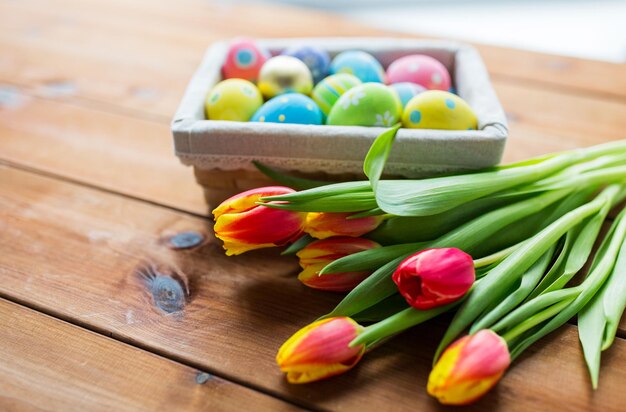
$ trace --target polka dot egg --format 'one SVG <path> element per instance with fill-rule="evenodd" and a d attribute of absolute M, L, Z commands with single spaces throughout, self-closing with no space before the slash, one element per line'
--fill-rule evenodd
<path fill-rule="evenodd" d="M 323 115 L 320 109 L 312 99 L 302 94 L 294 93 L 288 93 L 274 97 L 261 106 L 250 121 L 259 122 L 286 123 L 321 125 L 323 122 Z"/>
<path fill-rule="evenodd" d="M 318 105 L 324 114 L 328 115 L 331 109 L 336 102 L 345 92 L 354 87 L 361 84 L 361 81 L 355 76 L 345 73 L 341 73 L 329 76 L 316 85 L 311 95 L 313 99 Z"/>
<path fill-rule="evenodd" d="M 420 85 L 414 83 L 406 82 L 396 83 L 389 86 L 398 94 L 401 101 L 403 107 L 405 107 L 409 100 L 411 100 L 413 97 L 427 89 Z"/>
<path fill-rule="evenodd" d="M 248 121 L 263 103 L 261 94 L 255 85 L 247 80 L 239 79 L 229 79 L 218 83 L 211 91 L 208 96 L 205 104 L 207 119 L 214 120 Z"/>
<path fill-rule="evenodd" d="M 477 129 L 477 120 L 476 116 L 469 105 L 462 99 L 458 96 L 448 92 L 435 90 L 430 90 L 419 94 L 411 99 L 407 104 L 402 115 L 403 127 L 417 129 L 473 130 Z"/>
<path fill-rule="evenodd" d="M 253 40 L 245 38 L 240 38 L 232 41 L 228 49 L 225 61 L 222 67 L 222 74 L 225 79 L 238 78 L 253 81 L 257 79 L 261 67 L 270 57 L 269 52 L 259 47 Z"/>
<path fill-rule="evenodd" d="M 334 125 L 375 126 L 385 127 L 392 126 L 398 122 L 401 114 L 402 106 L 397 94 L 391 88 L 379 83 L 366 83 L 350 89 L 340 97 L 332 108 L 328 116 L 327 124 Z"/>
<path fill-rule="evenodd" d="M 443 64 L 430 56 L 416 54 L 403 57 L 396 60 L 387 68 L 387 79 L 389 84 L 404 82 L 409 82 L 418 84 L 430 90 L 441 90 L 448 91 L 451 86 L 451 81 L 449 73 Z"/>
<path fill-rule="evenodd" d="M 304 46 L 296 46 L 289 48 L 281 54 L 294 57 L 300 60 L 308 67 L 312 74 L 314 83 L 321 81 L 329 73 L 330 58 L 327 52 L 315 46 L 306 45 Z"/>
<path fill-rule="evenodd" d="M 364 83 L 369 82 L 385 83 L 385 73 L 380 63 L 371 55 L 362 51 L 346 51 L 340 53 L 332 60 L 330 68 L 331 74 L 344 73 L 352 74 L 358 78 Z"/>

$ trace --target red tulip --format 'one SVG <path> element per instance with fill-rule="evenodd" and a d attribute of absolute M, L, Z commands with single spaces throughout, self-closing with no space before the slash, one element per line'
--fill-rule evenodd
<path fill-rule="evenodd" d="M 454 302 L 463 296 L 471 287 L 475 279 L 474 263 L 471 257 L 460 249 L 452 248 L 437 248 L 424 250 L 414 254 L 402 261 L 394 273 L 392 278 L 398 287 L 400 293 L 413 308 L 424 310 Z"/>
<path fill-rule="evenodd" d="M 278 352 L 276 359 L 281 371 L 285 372 L 289 383 L 307 383 L 327 378 L 348 371 L 358 363 L 365 351 L 365 345 L 357 345 L 351 348 L 348 344 L 362 332 L 363 327 L 350 318 L 346 317 L 335 317 L 314 322 L 296 333 L 282 345 Z"/>
<path fill-rule="evenodd" d="M 298 277 L 301 282 L 312 288 L 330 291 L 350 291 L 372 273 L 370 272 L 357 272 L 335 273 L 325 274 L 321 276 L 319 274 L 324 267 L 333 261 L 345 256 L 370 249 L 380 247 L 378 243 L 370 240 L 361 238 L 339 237 L 335 237 L 322 240 L 317 240 L 309 244 L 298 252 L 297 255 L 300 259 L 300 265 L 303 270 Z"/>
<path fill-rule="evenodd" d="M 338 236 L 359 237 L 377 228 L 383 220 L 383 216 L 373 216 L 351 219 L 347 218 L 355 213 L 314 212 L 313 212 L 307 214 L 304 230 L 312 236 L 318 239 L 324 239 L 329 237 Z"/>
<path fill-rule="evenodd" d="M 275 186 L 253 189 L 236 195 L 224 201 L 213 212 L 215 220 L 214 230 L 216 236 L 224 242 L 223 246 L 227 255 L 236 255 L 255 249 L 284 245 L 298 238 L 301 234 L 305 217 L 305 213 L 275 209 L 256 204 L 261 197 L 291 193 L 295 191 L 286 187 Z"/>
<path fill-rule="evenodd" d="M 510 364 L 511 360 L 506 341 L 491 330 L 483 329 L 473 335 L 463 337 L 455 342 L 446 349 L 430 374 L 427 389 L 429 394 L 438 399 L 441 404 L 460 405 L 468 404 L 478 399 L 488 392 L 499 380 Z"/>

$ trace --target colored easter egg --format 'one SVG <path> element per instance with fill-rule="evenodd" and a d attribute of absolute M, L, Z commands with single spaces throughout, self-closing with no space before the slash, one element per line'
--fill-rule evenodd
<path fill-rule="evenodd" d="M 332 107 L 340 97 L 342 95 L 348 90 L 362 83 L 357 77 L 346 73 L 341 73 L 329 76 L 316 85 L 311 94 L 312 98 L 318 105 L 324 114 L 328 115 Z"/>
<path fill-rule="evenodd" d="M 420 85 L 414 83 L 406 82 L 391 84 L 390 86 L 398 95 L 402 104 L 404 108 L 409 101 L 418 94 L 428 89 Z"/>
<path fill-rule="evenodd" d="M 225 61 L 222 67 L 222 74 L 224 79 L 237 78 L 243 79 L 251 81 L 256 81 L 261 67 L 270 57 L 269 52 L 257 45 L 253 40 L 246 38 L 236 38 L 229 45 Z"/>
<path fill-rule="evenodd" d="M 295 46 L 289 48 L 282 53 L 284 55 L 291 56 L 299 59 L 308 67 L 312 74 L 314 83 L 318 82 L 328 75 L 330 63 L 330 57 L 326 51 L 318 47 L 310 45 L 304 45 L 302 46 Z"/>
<path fill-rule="evenodd" d="M 387 68 L 387 80 L 389 84 L 404 82 L 409 82 L 419 84 L 430 90 L 441 90 L 448 91 L 451 86 L 451 81 L 449 73 L 443 64 L 432 57 L 418 54 L 414 54 L 397 59 Z"/>
<path fill-rule="evenodd" d="M 346 51 L 340 53 L 331 60 L 330 70 L 331 74 L 344 73 L 352 74 L 358 78 L 364 83 L 369 82 L 385 83 L 385 73 L 380 63 L 371 55 L 362 51 Z"/>
<path fill-rule="evenodd" d="M 206 116 L 210 120 L 248 121 L 264 102 L 260 92 L 254 84 L 246 80 L 240 79 L 228 79 L 218 83 L 211 91 L 208 96 L 206 102 Z"/>
<path fill-rule="evenodd" d="M 379 83 L 367 83 L 353 87 L 340 97 L 332 108 L 328 116 L 327 123 L 329 125 L 381 126 L 382 127 L 392 126 L 398 122 L 401 116 L 402 106 L 397 94 L 391 88 Z"/>
<path fill-rule="evenodd" d="M 267 98 L 271 98 L 280 94 L 292 92 L 305 94 L 309 94 L 313 87 L 313 81 L 311 73 L 307 66 L 300 60 L 291 56 L 277 56 L 268 60 L 261 69 L 259 76 L 258 86 L 262 94 Z"/>
<path fill-rule="evenodd" d="M 274 97 L 261 106 L 250 121 L 257 122 L 290 123 L 320 125 L 323 123 L 323 115 L 320 109 L 314 101 L 309 97 L 302 94 L 294 93 L 288 93 Z"/>
<path fill-rule="evenodd" d="M 407 128 L 435 129 L 456 130 L 475 130 L 477 127 L 477 118 L 470 106 L 460 97 L 449 92 L 436 90 L 430 90 L 419 94 L 410 100 L 405 107 L 402 118 L 403 126 Z"/>

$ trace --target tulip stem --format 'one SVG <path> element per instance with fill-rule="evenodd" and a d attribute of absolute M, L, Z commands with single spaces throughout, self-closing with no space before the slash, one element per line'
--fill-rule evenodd
<path fill-rule="evenodd" d="M 496 263 L 505 258 L 512 253 L 524 243 L 521 242 L 499 251 L 490 255 L 474 260 L 474 266 L 476 269 L 488 266 L 494 263 Z"/>
<path fill-rule="evenodd" d="M 534 315 L 517 325 L 501 336 L 509 345 L 515 339 L 527 331 L 558 314 L 575 299 L 571 297 L 561 301 Z"/>

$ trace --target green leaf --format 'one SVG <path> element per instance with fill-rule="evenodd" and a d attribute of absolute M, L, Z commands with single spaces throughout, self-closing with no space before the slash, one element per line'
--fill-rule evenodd
<path fill-rule="evenodd" d="M 320 181 L 297 177 L 279 171 L 257 161 L 251 161 L 257 169 L 272 180 L 282 185 L 295 189 L 300 190 L 313 188 L 330 184 L 331 182 Z"/>
<path fill-rule="evenodd" d="M 409 306 L 405 299 L 399 294 L 395 294 L 380 302 L 352 316 L 352 318 L 360 324 L 368 322 L 378 322 L 388 318 L 397 313 L 408 308 Z"/>
<path fill-rule="evenodd" d="M 293 243 L 286 248 L 280 255 L 293 255 L 295 254 L 312 242 L 316 240 L 306 233 Z"/>
<path fill-rule="evenodd" d="M 539 282 L 552 259 L 556 247 L 554 244 L 550 249 L 535 262 L 521 277 L 519 285 L 515 291 L 509 294 L 492 309 L 488 312 L 483 314 L 472 326 L 470 330 L 471 335 L 479 330 L 488 328 L 520 304 L 532 291 Z"/>
<path fill-rule="evenodd" d="M 363 168 L 365 174 L 369 179 L 371 186 L 375 190 L 382 174 L 398 130 L 402 124 L 398 124 L 393 127 L 385 131 L 377 137 L 371 146 L 365 158 Z"/>
<path fill-rule="evenodd" d="M 323 197 L 316 199 L 310 200 L 304 203 L 299 204 L 287 203 L 273 203 L 271 204 L 259 202 L 259 204 L 269 207 L 286 210 L 291 210 L 303 212 L 358 212 L 370 210 L 377 207 L 376 201 L 370 192 L 352 192 Z M 279 200 L 277 196 L 274 196 L 266 198 L 262 198 L 263 202 L 270 201 Z"/>
<path fill-rule="evenodd" d="M 496 299 L 500 298 L 501 294 L 512 286 L 529 267 L 571 228 L 600 210 L 605 203 L 614 203 L 618 189 L 612 185 L 590 202 L 568 213 L 557 220 L 527 241 L 518 249 L 510 255 L 482 279 L 480 284 L 475 287 L 463 305 L 456 314 L 438 348 L 436 357 L 466 328 Z"/>
<path fill-rule="evenodd" d="M 400 216 L 423 216 L 437 214 L 461 205 L 468 202 L 512 187 L 539 180 L 563 169 L 577 160 L 577 156 L 565 154 L 557 157 L 550 158 L 540 163 L 531 165 L 482 173 L 417 180 L 385 180 L 378 182 L 375 193 L 378 206 L 383 210 L 388 213 Z"/>

